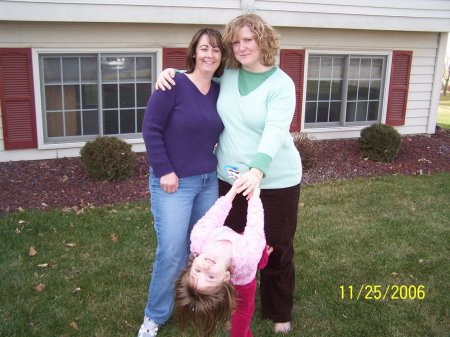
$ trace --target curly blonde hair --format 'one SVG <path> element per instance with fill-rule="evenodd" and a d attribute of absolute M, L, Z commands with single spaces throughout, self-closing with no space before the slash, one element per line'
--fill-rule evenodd
<path fill-rule="evenodd" d="M 190 282 L 190 273 L 192 265 L 192 259 L 176 281 L 174 314 L 177 320 L 179 329 L 183 331 L 188 325 L 192 324 L 199 337 L 213 337 L 220 326 L 224 328 L 230 320 L 232 312 L 236 309 L 237 303 L 237 295 L 233 285 L 228 282 L 224 282 L 211 292 L 206 294 L 198 291 Z"/>
<path fill-rule="evenodd" d="M 278 35 L 272 27 L 268 24 L 259 16 L 252 13 L 241 15 L 231 20 L 225 27 L 223 35 L 223 41 L 228 50 L 226 61 L 228 68 L 235 69 L 240 68 L 241 64 L 237 60 L 234 55 L 232 46 L 233 42 L 238 36 L 239 29 L 245 26 L 249 27 L 259 47 L 260 47 L 262 56 L 260 61 L 265 66 L 273 66 L 275 63 L 276 57 L 279 47 L 279 42 Z"/>

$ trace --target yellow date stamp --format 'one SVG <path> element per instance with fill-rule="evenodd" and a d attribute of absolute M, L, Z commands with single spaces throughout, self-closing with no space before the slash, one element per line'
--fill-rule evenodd
<path fill-rule="evenodd" d="M 424 285 L 406 285 L 390 284 L 386 285 L 374 284 L 363 284 L 358 287 L 354 287 L 353 285 L 339 285 L 340 293 L 340 299 L 354 301 L 364 300 L 368 301 L 373 300 L 378 301 L 401 300 L 424 300 L 426 296 L 426 290 Z"/>

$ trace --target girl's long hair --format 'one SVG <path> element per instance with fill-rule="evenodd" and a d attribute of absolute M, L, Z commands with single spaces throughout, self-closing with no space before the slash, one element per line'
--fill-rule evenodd
<path fill-rule="evenodd" d="M 213 337 L 219 327 L 225 327 L 230 320 L 232 313 L 235 309 L 237 304 L 237 296 L 233 285 L 228 282 L 224 282 L 214 290 L 207 293 L 200 293 L 190 282 L 190 272 L 192 265 L 192 258 L 186 267 L 182 272 L 176 282 L 175 295 L 175 303 L 174 314 L 178 322 L 178 328 L 182 331 L 190 324 L 194 327 L 199 337 Z"/>

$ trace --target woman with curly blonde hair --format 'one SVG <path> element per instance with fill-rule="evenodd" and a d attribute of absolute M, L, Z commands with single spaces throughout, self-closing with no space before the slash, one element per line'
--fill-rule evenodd
<path fill-rule="evenodd" d="M 243 231 L 247 209 L 246 197 L 256 188 L 261 188 L 261 198 L 265 212 L 265 233 L 267 242 L 274 250 L 265 269 L 261 271 L 260 284 L 260 293 L 262 318 L 273 320 L 276 333 L 288 333 L 291 329 L 295 282 L 294 253 L 293 239 L 296 231 L 302 169 L 300 156 L 289 130 L 294 113 L 296 101 L 295 86 L 291 78 L 275 65 L 278 48 L 278 38 L 273 28 L 258 15 L 252 13 L 241 15 L 233 19 L 226 25 L 223 35 L 223 40 L 227 48 L 226 59 L 227 67 L 220 79 L 220 94 L 216 105 L 225 128 L 221 134 L 216 152 L 218 163 L 219 194 L 224 196 L 231 187 L 232 181 L 223 170 L 226 165 L 231 165 L 240 171 L 242 175 L 241 184 L 238 188 L 239 195 L 233 200 L 233 207 L 224 224 L 239 233 Z M 165 70 L 159 78 L 157 86 L 163 90 L 163 86 L 170 89 L 170 84 L 174 85 L 174 70 Z"/>

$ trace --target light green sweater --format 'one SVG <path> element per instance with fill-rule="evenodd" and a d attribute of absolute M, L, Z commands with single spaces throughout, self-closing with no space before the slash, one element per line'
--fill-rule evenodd
<path fill-rule="evenodd" d="M 220 137 L 219 144 L 216 152 L 218 160 L 218 175 L 221 180 L 233 182 L 226 174 L 224 167 L 229 165 L 238 167 L 241 173 L 245 173 L 252 167 L 257 167 L 262 158 L 267 157 L 266 163 L 270 163 L 261 182 L 261 189 L 272 189 L 290 187 L 300 183 L 302 173 L 300 156 L 293 142 L 289 129 L 295 108 L 295 89 L 294 84 L 290 77 L 278 68 L 262 84 L 244 96 L 239 93 L 238 80 L 239 70 L 226 69 L 220 80 L 220 92 L 217 107 L 225 128 Z"/>

